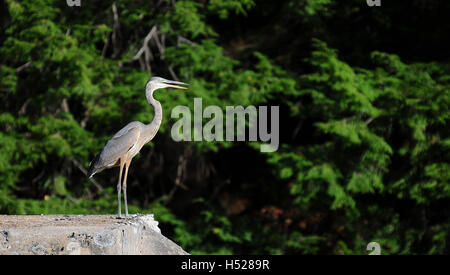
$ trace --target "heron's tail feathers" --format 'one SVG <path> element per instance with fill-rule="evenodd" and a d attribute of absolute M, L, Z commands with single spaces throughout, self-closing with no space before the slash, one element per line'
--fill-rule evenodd
<path fill-rule="evenodd" d="M 89 179 L 90 178 L 99 170 L 96 167 L 96 165 L 99 159 L 100 155 L 99 153 L 90 163 L 87 175 Z"/>

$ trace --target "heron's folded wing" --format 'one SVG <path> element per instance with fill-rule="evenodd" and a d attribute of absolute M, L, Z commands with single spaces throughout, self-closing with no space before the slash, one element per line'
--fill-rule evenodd
<path fill-rule="evenodd" d="M 140 136 L 140 128 L 135 126 L 128 127 L 128 125 L 122 129 L 111 138 L 106 144 L 102 150 L 100 154 L 100 159 L 101 165 L 108 165 L 116 162 L 116 161 L 127 153 L 129 149 L 136 145 Z"/>

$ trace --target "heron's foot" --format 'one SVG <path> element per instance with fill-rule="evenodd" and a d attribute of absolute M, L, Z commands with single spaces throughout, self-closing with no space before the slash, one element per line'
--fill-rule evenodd
<path fill-rule="evenodd" d="M 129 219 L 134 217 L 136 215 L 130 214 L 132 215 L 125 214 L 125 216 L 121 215 L 116 216 L 115 218 L 118 219 Z"/>

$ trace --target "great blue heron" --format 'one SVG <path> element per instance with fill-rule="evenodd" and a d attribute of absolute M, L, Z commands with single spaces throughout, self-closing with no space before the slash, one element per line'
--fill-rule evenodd
<path fill-rule="evenodd" d="M 182 82 L 169 80 L 159 77 L 152 77 L 147 83 L 145 88 L 146 96 L 148 103 L 153 106 L 155 110 L 155 114 L 151 123 L 147 125 L 137 121 L 131 122 L 115 134 L 105 145 L 99 154 L 91 161 L 87 176 L 90 178 L 96 173 L 100 172 L 104 169 L 119 166 L 120 168 L 117 188 L 118 196 L 118 216 L 121 217 L 121 189 L 123 190 L 124 195 L 125 215 L 128 215 L 126 188 L 128 171 L 132 158 L 139 153 L 140 149 L 155 136 L 161 124 L 162 116 L 162 108 L 160 102 L 153 98 L 153 93 L 156 89 L 171 87 L 181 89 L 188 89 L 180 85 L 189 85 Z M 125 170 L 122 188 L 121 186 L 122 172 L 125 166 Z"/>

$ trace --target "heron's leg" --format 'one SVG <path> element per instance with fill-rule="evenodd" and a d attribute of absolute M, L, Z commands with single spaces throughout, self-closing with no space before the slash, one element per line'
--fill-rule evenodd
<path fill-rule="evenodd" d="M 128 216 L 127 197 L 127 192 L 126 194 L 127 184 L 127 179 L 128 169 L 130 165 L 131 161 L 132 160 L 130 160 L 125 163 L 125 172 L 123 184 L 122 186 L 124 195 L 125 212 L 125 216 Z"/>
<path fill-rule="evenodd" d="M 120 219 L 121 215 L 121 184 L 122 174 L 124 163 L 121 159 L 120 161 L 120 167 L 118 183 L 117 187 L 118 197 L 118 216 Z"/>

